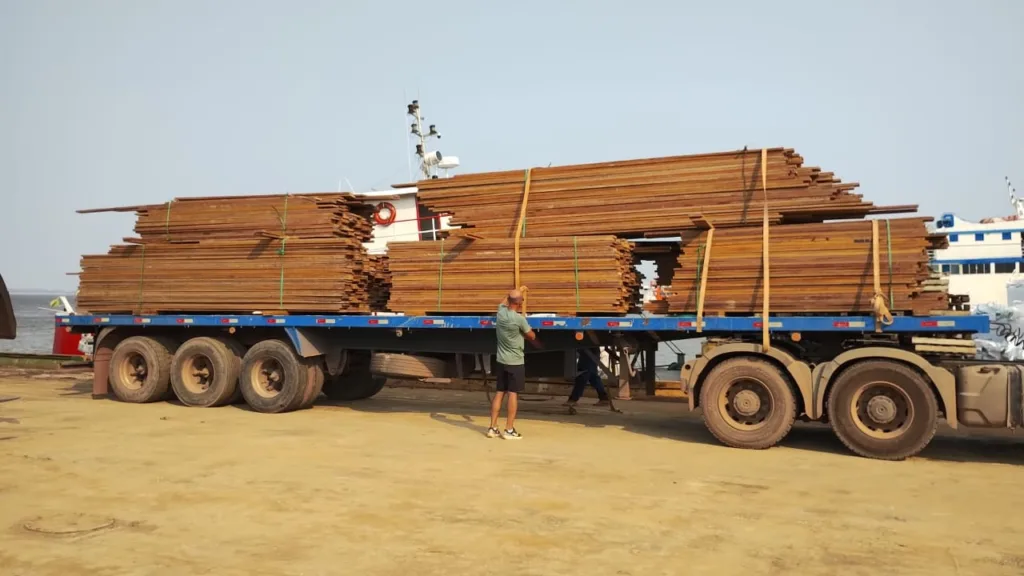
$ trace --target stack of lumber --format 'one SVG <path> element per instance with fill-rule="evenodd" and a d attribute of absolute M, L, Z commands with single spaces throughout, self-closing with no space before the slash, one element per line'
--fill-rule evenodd
<path fill-rule="evenodd" d="M 388 256 L 384 255 L 368 255 L 367 260 L 368 284 L 368 297 L 370 309 L 374 311 L 387 311 L 392 282 L 392 276 L 390 270 Z"/>
<path fill-rule="evenodd" d="M 620 237 L 673 236 L 681 230 L 698 227 L 704 219 L 719 227 L 761 225 L 763 207 L 761 150 L 740 151 L 532 169 L 529 173 L 529 189 L 524 232 L 527 237 L 565 236 L 568 230 L 594 235 L 613 234 Z M 913 212 L 916 206 L 877 207 L 851 192 L 858 184 L 842 182 L 831 173 L 803 165 L 803 158 L 790 149 L 769 149 L 766 172 L 771 224 L 862 218 L 871 214 Z M 452 214 L 451 224 L 471 228 L 474 235 L 487 238 L 513 238 L 523 200 L 527 174 L 525 170 L 472 174 L 418 182 L 418 201 L 435 212 Z"/>
<path fill-rule="evenodd" d="M 390 304 L 391 310 L 412 314 L 441 312 L 492 314 L 502 300 L 515 285 L 515 241 L 511 239 L 451 239 L 437 242 L 394 242 L 389 244 L 389 264 L 393 279 Z M 639 297 L 639 276 L 635 269 L 629 242 L 608 235 L 552 238 L 523 238 L 520 245 L 521 284 L 529 288 L 527 300 L 529 313 L 588 314 L 619 314 L 629 312 Z"/>
<path fill-rule="evenodd" d="M 874 290 L 874 272 L 872 248 L 872 224 L 869 220 L 830 223 L 781 225 L 770 228 L 770 306 L 772 313 L 871 313 Z M 697 311 L 702 275 L 707 276 L 704 298 L 704 314 L 753 314 L 761 312 L 763 294 L 762 231 L 760 227 L 714 229 L 706 269 L 705 254 L 708 250 L 708 230 L 684 232 L 672 286 L 667 300 L 644 307 L 650 312 L 693 313 Z M 879 265 L 880 287 L 889 309 L 895 313 L 926 314 L 949 307 L 946 290 L 935 290 L 930 281 L 932 274 L 927 251 L 945 247 L 945 235 L 929 235 L 925 225 L 929 218 L 902 218 L 879 222 Z"/>
<path fill-rule="evenodd" d="M 144 240 L 189 241 L 206 239 L 252 237 L 262 232 L 269 236 L 282 235 L 290 237 L 313 238 L 343 237 L 369 241 L 373 230 L 372 217 L 373 207 L 360 201 L 352 194 L 339 193 L 311 194 L 178 198 L 163 204 L 112 209 L 118 211 L 135 210 L 137 217 L 135 231 Z M 98 211 L 88 210 L 82 213 Z"/>
<path fill-rule="evenodd" d="M 125 239 L 132 244 L 113 246 L 106 255 L 87 255 L 82 257 L 78 303 L 84 311 L 95 313 L 223 312 L 228 313 L 360 313 L 370 311 L 370 278 L 364 242 L 372 235 L 371 209 L 359 205 L 350 194 L 318 194 L 176 199 L 166 204 L 112 209 L 137 212 L 136 230 L 140 238 Z"/>

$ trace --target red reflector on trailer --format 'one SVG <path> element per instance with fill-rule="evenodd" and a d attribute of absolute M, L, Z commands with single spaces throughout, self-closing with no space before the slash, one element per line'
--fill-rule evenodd
<path fill-rule="evenodd" d="M 480 323 L 480 325 L 484 326 L 488 326 L 492 325 L 492 322 L 489 320 L 481 320 Z"/>
<path fill-rule="evenodd" d="M 849 326 L 849 322 L 833 322 L 833 327 L 838 328 L 848 328 Z"/>
<path fill-rule="evenodd" d="M 542 321 L 541 324 L 542 327 L 553 326 L 555 325 L 554 321 Z"/>
<path fill-rule="evenodd" d="M 923 327 L 938 327 L 939 323 L 936 321 L 923 321 L 919 324 Z"/>
<path fill-rule="evenodd" d="M 139 324 L 143 323 L 143 319 L 138 317 L 135 317 L 134 319 L 134 323 Z"/>
<path fill-rule="evenodd" d="M 369 319 L 368 322 L 369 325 L 377 325 L 379 322 L 379 320 L 375 319 Z"/>
<path fill-rule="evenodd" d="M 324 324 L 326 323 L 326 319 L 322 318 L 317 318 L 316 321 L 317 324 Z"/>
<path fill-rule="evenodd" d="M 684 321 L 682 322 L 678 322 L 677 327 L 682 328 L 688 328 L 693 327 L 695 326 L 694 322 Z"/>

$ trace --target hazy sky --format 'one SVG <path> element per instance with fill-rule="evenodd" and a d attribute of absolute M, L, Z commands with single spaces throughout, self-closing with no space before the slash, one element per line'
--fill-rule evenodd
<path fill-rule="evenodd" d="M 536 1 L 312 1 L 0 0 L 0 273 L 12 288 L 75 288 L 79 254 L 100 252 L 132 233 L 132 215 L 75 215 L 78 208 L 162 202 L 176 196 L 266 193 L 334 190 L 343 177 L 361 191 L 408 180 L 405 102 L 418 96 L 429 119 L 442 130 L 441 151 L 461 157 L 463 172 L 767 146 L 794 146 L 808 161 L 862 184 L 861 192 L 878 204 L 918 203 L 927 215 L 951 210 L 970 218 L 1008 213 L 1003 175 L 1024 187 L 1024 0 L 842 2 Z"/>

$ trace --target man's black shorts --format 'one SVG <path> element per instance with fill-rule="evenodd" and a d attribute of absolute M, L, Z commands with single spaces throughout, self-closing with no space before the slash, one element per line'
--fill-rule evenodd
<path fill-rule="evenodd" d="M 525 391 L 525 365 L 506 365 L 499 363 L 495 363 L 496 383 L 496 391 L 520 393 Z"/>

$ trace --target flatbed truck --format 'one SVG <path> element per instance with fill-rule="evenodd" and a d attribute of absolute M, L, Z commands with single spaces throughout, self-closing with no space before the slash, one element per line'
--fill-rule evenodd
<path fill-rule="evenodd" d="M 784 440 L 796 420 L 828 423 L 849 450 L 864 457 L 899 460 L 914 456 L 928 445 L 941 418 L 952 428 L 1015 428 L 1024 424 L 1024 373 L 1019 363 L 974 361 L 972 334 L 989 332 L 989 319 L 981 315 L 899 316 L 877 326 L 873 316 L 772 316 L 769 321 L 770 345 L 764 346 L 761 317 L 627 316 L 615 317 L 528 316 L 543 343 L 543 351 L 528 351 L 528 376 L 575 377 L 576 355 L 596 346 L 610 347 L 618 358 L 645 358 L 636 380 L 654 393 L 654 353 L 659 342 L 706 337 L 701 355 L 682 365 L 679 384 L 691 410 L 700 409 L 707 429 L 722 443 L 735 448 L 766 449 Z M 125 402 L 152 402 L 175 396 L 187 406 L 213 407 L 243 400 L 256 412 L 277 413 L 309 407 L 321 393 L 342 401 L 369 398 L 381 390 L 387 378 L 419 379 L 464 376 L 496 350 L 493 316 L 310 315 L 206 314 L 128 315 L 80 314 L 55 318 L 66 330 L 94 334 L 94 398 L 107 398 L 109 391 Z"/>

